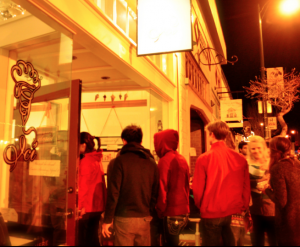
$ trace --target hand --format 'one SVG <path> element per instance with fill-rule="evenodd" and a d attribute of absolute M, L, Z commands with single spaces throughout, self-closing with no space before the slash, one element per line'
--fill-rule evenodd
<path fill-rule="evenodd" d="M 80 219 L 82 219 L 85 214 L 86 214 L 86 212 L 85 208 L 82 208 L 80 212 L 79 220 Z"/>
<path fill-rule="evenodd" d="M 107 238 L 111 238 L 110 237 L 112 233 L 109 231 L 109 227 L 110 229 L 113 225 L 113 222 L 109 224 L 102 224 L 102 235 Z"/>

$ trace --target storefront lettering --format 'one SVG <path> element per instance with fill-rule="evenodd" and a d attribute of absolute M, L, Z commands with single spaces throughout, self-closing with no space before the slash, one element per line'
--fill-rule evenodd
<path fill-rule="evenodd" d="M 28 121 L 30 115 L 31 109 L 31 104 L 34 97 L 35 92 L 40 89 L 41 85 L 41 80 L 38 73 L 30 62 L 24 62 L 23 60 L 19 60 L 11 69 L 11 76 L 15 84 L 14 89 L 14 96 L 18 101 L 19 111 L 21 116 L 22 124 L 22 130 L 23 134 L 19 138 L 19 152 L 15 144 L 11 144 L 6 147 L 3 154 L 4 160 L 7 164 L 11 166 L 10 171 L 11 173 L 15 169 L 19 160 L 23 157 L 23 161 L 33 161 L 37 156 L 36 149 L 38 145 L 37 132 L 35 128 L 31 126 L 27 131 L 25 126 Z M 31 148 L 26 149 L 27 145 L 26 135 L 30 135 L 33 131 L 35 134 L 35 138 L 32 143 Z M 27 81 L 17 80 L 15 76 L 15 71 L 18 76 L 22 76 L 24 71 L 28 78 Z M 32 80 L 32 83 L 27 82 Z"/>

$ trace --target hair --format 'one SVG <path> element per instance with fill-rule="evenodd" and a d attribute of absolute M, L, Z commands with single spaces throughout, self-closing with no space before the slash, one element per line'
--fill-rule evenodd
<path fill-rule="evenodd" d="M 246 145 L 248 145 L 248 143 L 243 141 L 239 143 L 238 148 L 240 149 L 244 149 L 242 148 Z"/>
<path fill-rule="evenodd" d="M 225 140 L 225 142 L 228 148 L 235 150 L 236 147 L 234 139 L 232 132 L 229 131 Z"/>
<path fill-rule="evenodd" d="M 278 162 L 280 160 L 289 157 L 293 160 L 293 158 L 291 154 L 291 141 L 288 139 L 284 137 L 274 137 L 270 143 L 271 159 L 270 164 L 270 168 Z"/>
<path fill-rule="evenodd" d="M 213 133 L 216 139 L 219 140 L 225 140 L 229 132 L 230 131 L 228 126 L 225 122 L 221 121 L 215 121 L 217 122 L 210 123 L 207 125 L 206 130 L 210 132 L 208 133 Z"/>
<path fill-rule="evenodd" d="M 142 130 L 139 126 L 133 125 L 129 125 L 122 131 L 121 138 L 125 140 L 128 143 L 134 142 L 139 143 L 141 143 L 143 138 L 143 134 Z"/>
<path fill-rule="evenodd" d="M 93 136 L 87 132 L 81 132 L 80 137 L 80 144 L 86 144 L 86 153 L 89 153 L 95 151 L 95 144 L 94 140 L 96 139 L 98 143 L 98 147 L 97 152 L 99 152 L 101 147 L 101 142 L 100 137 L 97 137 Z"/>
<path fill-rule="evenodd" d="M 249 160 L 253 160 L 254 162 L 254 160 L 251 154 L 251 144 L 254 143 L 261 143 L 263 145 L 264 159 L 267 160 L 268 158 L 268 152 L 266 143 L 264 139 L 260 136 L 251 136 L 250 138 L 249 136 L 249 141 L 248 145 L 247 156 Z"/>

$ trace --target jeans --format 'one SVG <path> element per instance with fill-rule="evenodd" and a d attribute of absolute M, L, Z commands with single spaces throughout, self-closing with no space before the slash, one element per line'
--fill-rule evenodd
<path fill-rule="evenodd" d="M 98 212 L 94 213 L 86 213 L 79 221 L 79 246 L 100 246 L 99 235 L 98 237 L 99 224 L 101 217 L 101 212 Z"/>
<path fill-rule="evenodd" d="M 235 237 L 231 228 L 231 216 L 226 216 L 228 217 L 209 219 L 202 219 L 201 222 L 203 231 L 202 238 L 202 245 L 205 246 L 235 246 L 236 242 Z"/>
<path fill-rule="evenodd" d="M 265 231 L 267 234 L 270 247 L 271 246 L 277 246 L 276 235 L 275 221 L 275 217 L 271 216 L 252 215 L 253 225 L 253 232 L 251 235 L 252 246 L 264 246 L 265 244 Z"/>
<path fill-rule="evenodd" d="M 115 240 L 114 245 L 117 246 L 150 246 L 151 244 L 150 227 L 150 223 L 153 217 L 149 216 L 148 217 L 140 218 L 115 217 L 114 220 Z"/>

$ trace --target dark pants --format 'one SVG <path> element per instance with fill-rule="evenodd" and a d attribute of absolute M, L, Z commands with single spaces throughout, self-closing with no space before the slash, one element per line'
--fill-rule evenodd
<path fill-rule="evenodd" d="M 150 227 L 150 223 L 152 219 L 151 215 L 148 217 L 141 218 L 137 218 L 115 217 L 114 220 L 115 240 L 114 245 L 116 246 L 150 246 L 151 244 Z"/>
<path fill-rule="evenodd" d="M 178 246 L 179 244 L 179 235 L 171 235 L 169 232 L 167 221 L 167 217 L 164 217 L 163 222 L 163 231 L 162 236 L 163 246 Z"/>
<path fill-rule="evenodd" d="M 79 220 L 79 246 L 100 246 L 100 243 L 98 234 L 99 224 L 101 216 L 101 212 L 97 212 L 95 213 L 88 213 L 84 215 L 83 214 L 83 218 Z"/>
<path fill-rule="evenodd" d="M 205 246 L 235 246 L 236 241 L 230 225 L 231 225 L 231 216 L 226 216 L 228 217 L 209 219 L 202 219 L 201 222 L 203 231 L 201 235 L 202 235 L 202 245 Z"/>
<path fill-rule="evenodd" d="M 271 246 L 277 246 L 276 236 L 275 223 L 275 217 L 269 216 L 252 215 L 253 225 L 253 232 L 251 235 L 252 246 L 264 246 L 265 244 L 265 231 L 267 234 L 270 247 Z"/>

